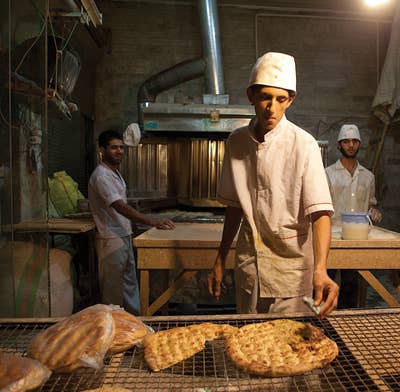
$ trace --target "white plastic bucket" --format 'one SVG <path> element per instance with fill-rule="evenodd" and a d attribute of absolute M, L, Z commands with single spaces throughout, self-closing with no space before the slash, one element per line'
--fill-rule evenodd
<path fill-rule="evenodd" d="M 369 214 L 365 212 L 366 213 L 346 213 L 341 213 L 342 221 L 342 238 L 346 240 L 364 240 L 368 239 L 369 228 L 370 222 Z"/>

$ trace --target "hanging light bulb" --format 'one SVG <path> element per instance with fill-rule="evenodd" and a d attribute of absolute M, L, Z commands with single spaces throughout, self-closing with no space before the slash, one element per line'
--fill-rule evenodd
<path fill-rule="evenodd" d="M 388 0 L 365 0 L 365 3 L 369 6 L 377 6 L 382 4 L 387 3 L 390 1 Z"/>

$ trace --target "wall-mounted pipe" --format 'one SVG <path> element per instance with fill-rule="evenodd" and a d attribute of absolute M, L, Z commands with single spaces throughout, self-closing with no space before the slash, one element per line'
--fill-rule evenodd
<path fill-rule="evenodd" d="M 217 0 L 198 0 L 198 7 L 200 15 L 201 32 L 203 49 L 203 56 L 206 62 L 205 80 L 206 82 L 206 92 L 209 94 L 225 94 L 224 79 L 223 67 L 221 50 L 217 3 Z"/>
<path fill-rule="evenodd" d="M 147 102 L 155 102 L 157 95 L 162 92 L 182 83 L 199 77 L 205 74 L 206 62 L 201 58 L 189 60 L 177 64 L 147 79 L 139 88 L 137 96 L 138 110 L 139 123 L 142 124 L 140 104 Z"/>

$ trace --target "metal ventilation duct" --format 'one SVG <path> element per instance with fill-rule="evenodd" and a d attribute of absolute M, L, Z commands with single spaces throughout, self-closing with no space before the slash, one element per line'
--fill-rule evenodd
<path fill-rule="evenodd" d="M 176 64 L 176 65 L 165 70 L 147 79 L 139 88 L 137 96 L 139 124 L 143 124 L 142 111 L 142 107 L 148 107 L 148 103 L 154 103 L 158 94 L 184 82 L 197 78 L 204 74 L 205 66 L 205 61 L 202 59 L 195 59 Z"/>
<path fill-rule="evenodd" d="M 216 0 L 198 0 L 203 50 L 203 58 L 191 60 L 178 64 L 155 75 L 146 80 L 139 88 L 137 99 L 138 105 L 138 121 L 144 131 L 149 132 L 211 132 L 230 132 L 240 126 L 247 125 L 254 112 L 252 106 L 235 105 L 237 106 L 228 105 L 229 97 L 225 95 L 224 78 L 220 41 L 220 35 Z M 203 104 L 159 104 L 155 102 L 158 94 L 188 80 L 194 79 L 204 75 L 206 94 L 203 95 Z"/>

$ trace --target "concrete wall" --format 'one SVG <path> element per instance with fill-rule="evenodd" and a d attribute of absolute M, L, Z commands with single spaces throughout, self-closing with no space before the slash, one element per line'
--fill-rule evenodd
<path fill-rule="evenodd" d="M 367 153 L 367 146 L 374 129 L 382 125 L 371 120 L 370 107 L 375 93 L 390 34 L 390 24 L 393 8 L 372 11 L 362 7 L 356 2 L 270 1 L 267 8 L 265 1 L 218 1 L 218 7 L 226 90 L 232 104 L 247 104 L 245 89 L 250 69 L 258 55 L 271 50 L 288 52 L 296 57 L 298 72 L 298 97 L 288 113 L 288 117 L 321 140 L 329 140 L 328 158 L 330 163 L 337 159 L 335 139 L 342 123 L 353 122 L 359 124 L 363 137 L 361 161 Z M 104 2 L 100 4 L 105 28 L 110 30 L 110 44 L 96 68 L 96 111 L 95 134 L 111 127 L 122 130 L 131 122 L 137 121 L 136 97 L 139 86 L 149 77 L 180 62 L 200 56 L 202 49 L 196 1 L 138 1 Z M 385 215 L 385 225 L 398 230 L 400 213 L 395 191 L 400 162 L 398 143 L 395 130 L 391 130 L 387 137 L 377 180 L 378 196 Z M 161 93 L 157 98 L 157 102 L 200 102 L 204 89 L 204 79 L 200 78 Z"/>

